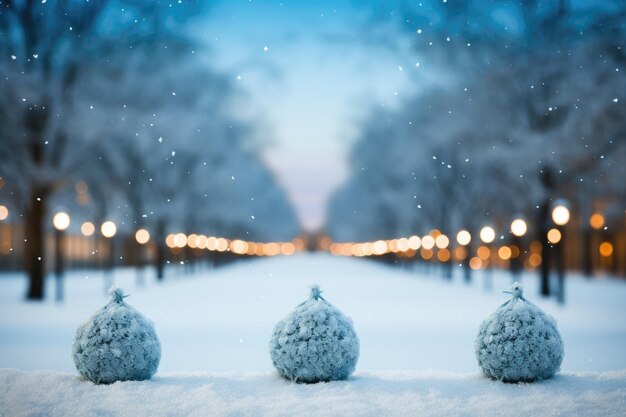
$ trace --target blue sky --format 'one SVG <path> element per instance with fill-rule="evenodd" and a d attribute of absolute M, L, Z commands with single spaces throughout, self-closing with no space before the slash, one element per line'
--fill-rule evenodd
<path fill-rule="evenodd" d="M 237 82 L 245 96 L 238 107 L 242 117 L 258 122 L 269 145 L 262 155 L 287 192 L 296 209 L 303 227 L 312 230 L 323 226 L 325 207 L 328 197 L 348 177 L 347 158 L 350 146 L 357 134 L 357 123 L 373 105 L 393 106 L 413 89 L 407 72 L 416 70 L 414 64 L 409 66 L 381 46 L 368 44 L 364 37 L 370 32 L 365 24 L 364 11 L 351 2 L 323 1 L 245 1 L 221 2 L 214 6 L 207 17 L 197 24 L 197 33 L 211 48 L 210 62 Z"/>

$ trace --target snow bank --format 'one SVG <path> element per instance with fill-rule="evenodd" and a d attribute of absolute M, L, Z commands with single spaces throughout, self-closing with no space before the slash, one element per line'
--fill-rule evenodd
<path fill-rule="evenodd" d="M 348 380 L 310 385 L 290 383 L 274 373 L 235 374 L 210 373 L 157 375 L 152 381 L 120 382 L 105 386 L 97 386 L 72 374 L 39 371 L 33 372 L 4 369 L 0 371 L 0 415 L 20 416 L 33 415 L 61 416 L 90 415 L 125 416 L 251 416 L 472 416 L 623 416 L 626 412 L 626 371 L 610 373 L 560 374 L 551 380 L 530 384 L 505 384 L 488 380 L 477 373 L 465 374 L 434 372 L 358 372 Z"/>

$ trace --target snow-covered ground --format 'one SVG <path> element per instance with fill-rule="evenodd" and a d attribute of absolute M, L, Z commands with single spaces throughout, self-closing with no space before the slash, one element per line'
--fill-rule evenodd
<path fill-rule="evenodd" d="M 477 374 L 462 374 L 431 371 L 391 372 L 358 372 L 347 381 L 309 385 L 292 383 L 269 373 L 230 374 L 226 373 L 183 373 L 158 375 L 151 381 L 118 383 L 97 387 L 70 374 L 56 372 L 0 370 L 0 415 L 15 416 L 127 416 L 131 417 L 188 416 L 416 416 L 424 417 L 431 416 L 546 416 L 623 416 L 626 409 L 626 371 L 601 374 L 560 374 L 551 380 L 533 384 L 505 384 L 484 379 Z"/>
<path fill-rule="evenodd" d="M 116 270 L 115 283 L 133 295 L 126 300 L 154 321 L 162 346 L 162 361 L 154 381 L 96 386 L 78 379 L 70 355 L 72 339 L 77 326 L 96 309 L 107 303 L 102 272 L 71 272 L 66 279 L 66 302 L 59 305 L 53 301 L 53 281 L 48 282 L 49 301 L 42 303 L 24 303 L 25 278 L 15 275 L 0 275 L 0 368 L 18 368 L 0 371 L 0 414 L 9 409 L 9 415 L 34 413 L 52 403 L 51 414 L 99 414 L 157 415 L 180 410 L 182 414 L 272 414 L 276 415 L 309 414 L 404 415 L 516 414 L 523 405 L 524 414 L 536 413 L 549 402 L 554 405 L 553 415 L 617 415 L 626 413 L 626 281 L 568 277 L 566 305 L 538 298 L 536 275 L 523 276 L 526 296 L 556 318 L 566 347 L 562 374 L 553 380 L 531 385 L 497 384 L 480 377 L 473 352 L 474 337 L 481 321 L 508 297 L 496 290 L 507 288 L 512 280 L 506 272 L 493 273 L 494 290 L 484 291 L 484 275 L 478 272 L 470 286 L 457 277 L 451 282 L 425 271 L 408 271 L 361 259 L 337 258 L 321 254 L 259 259 L 187 275 L 173 268 L 164 283 L 156 283 L 149 273 L 144 286 L 138 286 L 134 270 Z M 361 354 L 355 377 L 346 382 L 302 386 L 282 381 L 273 373 L 267 345 L 273 325 L 308 296 L 308 285 L 319 282 L 327 299 L 352 318 L 361 343 Z M 91 395 L 98 396 L 97 404 L 90 404 Z M 23 372 L 46 369 L 54 372 Z M 43 390 L 40 395 L 31 395 L 34 390 Z M 551 415 L 547 408 L 538 414 Z"/>

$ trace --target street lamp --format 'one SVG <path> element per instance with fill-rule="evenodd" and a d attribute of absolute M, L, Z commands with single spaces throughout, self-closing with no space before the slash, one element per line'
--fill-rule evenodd
<path fill-rule="evenodd" d="M 479 235 L 481 240 L 485 243 L 489 244 L 493 242 L 495 239 L 495 232 L 493 228 L 489 226 L 484 226 L 481 230 Z"/>
<path fill-rule="evenodd" d="M 467 246 L 471 241 L 471 234 L 466 230 L 462 230 L 457 233 L 456 239 L 460 246 Z"/>
<path fill-rule="evenodd" d="M 570 217 L 570 212 L 567 205 L 564 201 L 558 201 L 554 206 L 552 212 L 552 219 L 554 223 L 558 226 L 562 226 L 566 225 L 569 221 Z"/>
<path fill-rule="evenodd" d="M 485 261 L 490 261 L 491 256 L 491 252 L 488 246 L 494 241 L 496 236 L 495 231 L 492 227 L 488 226 L 484 226 L 479 232 L 479 236 L 482 242 L 488 245 L 487 246 L 488 255 Z M 490 267 L 489 271 L 485 271 L 485 275 L 484 288 L 489 291 L 492 287 L 492 276 L 491 272 L 492 270 Z M 492 266 L 489 263 L 488 266 Z"/>
<path fill-rule="evenodd" d="M 102 235 L 109 240 L 109 252 L 108 273 L 105 274 L 105 286 L 104 291 L 107 292 L 109 288 L 113 285 L 112 273 L 115 260 L 115 254 L 114 239 L 113 239 L 117 232 L 117 228 L 114 222 L 110 221 L 105 221 L 101 226 L 100 230 Z"/>
<path fill-rule="evenodd" d="M 70 224 L 70 216 L 65 212 L 58 212 L 53 217 L 53 224 L 55 231 L 55 266 L 56 288 L 56 301 L 60 303 L 63 299 L 63 275 L 64 269 L 62 247 L 65 232 Z"/>
<path fill-rule="evenodd" d="M 589 223 L 592 228 L 596 230 L 598 230 L 602 228 L 605 224 L 605 218 L 603 214 L 601 212 L 597 211 L 590 216 Z"/>
<path fill-rule="evenodd" d="M 456 249 L 459 251 L 463 251 L 464 255 L 462 258 L 463 267 L 464 271 L 464 279 L 467 284 L 471 281 L 471 269 L 469 264 L 471 256 L 471 248 L 464 248 L 471 243 L 472 238 L 470 232 L 466 230 L 461 230 L 456 234 L 456 239 L 458 243 L 461 247 Z"/>
<path fill-rule="evenodd" d="M 9 215 L 9 211 L 7 207 L 3 205 L 0 205 L 0 222 L 1 222 L 7 219 Z M 3 234 L 4 232 L 4 228 L 1 224 L 0 227 L 0 250 L 1 252 L 3 248 L 1 247 L 4 240 Z M 3 184 L 2 179 L 0 176 L 0 188 L 1 188 Z M 10 241 L 10 236 L 9 239 Z"/>
<path fill-rule="evenodd" d="M 526 234 L 527 230 L 527 224 L 525 220 L 521 218 L 517 218 L 512 221 L 510 228 L 512 234 L 517 237 L 522 237 Z"/>
<path fill-rule="evenodd" d="M 513 235 L 512 242 L 513 246 L 518 249 L 521 247 L 521 241 L 522 237 L 526 234 L 528 230 L 528 226 L 526 220 L 520 216 L 515 218 L 511 223 L 510 228 L 511 234 Z M 520 273 L 522 268 L 522 264 L 520 259 L 521 255 L 521 251 L 517 251 L 517 256 L 512 251 L 509 260 L 510 269 L 514 280 L 519 281 L 518 276 Z"/>
<path fill-rule="evenodd" d="M 149 241 L 150 237 L 150 232 L 143 228 L 138 230 L 135 234 L 135 238 L 137 242 L 141 245 L 145 244 Z"/>
<path fill-rule="evenodd" d="M 95 231 L 95 227 L 93 223 L 88 221 L 84 222 L 81 226 L 81 232 L 85 237 L 89 237 L 92 236 Z"/>
<path fill-rule="evenodd" d="M 114 222 L 110 221 L 105 221 L 101 226 L 101 231 L 102 235 L 106 238 L 110 238 L 114 237 L 117 231 L 117 228 Z"/>
<path fill-rule="evenodd" d="M 138 285 L 141 286 L 144 284 L 144 278 L 143 267 L 146 262 L 146 256 L 144 252 L 144 246 L 150 239 L 150 235 L 149 231 L 144 228 L 136 230 L 135 236 L 135 240 L 140 246 L 138 249 L 138 258 L 137 281 Z"/>
<path fill-rule="evenodd" d="M 557 298 L 560 304 L 564 302 L 564 264 L 562 243 L 564 240 L 564 230 L 557 227 L 548 231 L 547 236 L 549 242 L 556 246 L 556 264 L 558 280 L 558 289 Z M 554 202 L 551 215 L 553 221 L 556 226 L 564 226 L 570 221 L 570 211 L 568 207 L 570 205 L 564 200 L 558 200 Z"/>

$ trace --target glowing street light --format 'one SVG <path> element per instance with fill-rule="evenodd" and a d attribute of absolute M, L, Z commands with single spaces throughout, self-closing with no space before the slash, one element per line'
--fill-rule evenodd
<path fill-rule="evenodd" d="M 144 275 L 142 268 L 146 262 L 146 251 L 142 246 L 137 249 L 138 262 L 137 277 L 137 281 L 138 285 L 143 286 L 145 280 Z M 149 231 L 144 228 L 141 228 L 136 231 L 135 235 L 135 239 L 139 245 L 145 245 L 150 239 L 150 235 Z"/>
<path fill-rule="evenodd" d="M 104 289 L 105 293 L 111 288 L 113 284 L 113 280 L 112 273 L 115 262 L 115 247 L 113 238 L 116 234 L 117 228 L 114 222 L 110 221 L 105 221 L 101 226 L 100 230 L 102 235 L 109 240 L 109 254 L 108 273 L 105 274 Z"/>
<path fill-rule="evenodd" d="M 570 212 L 565 203 L 560 203 L 555 205 L 552 211 L 552 218 L 555 224 L 559 226 L 564 226 L 569 222 L 570 216 Z"/>
<path fill-rule="evenodd" d="M 142 228 L 138 230 L 137 230 L 135 234 L 135 238 L 137 242 L 138 243 L 142 245 L 146 244 L 149 241 L 150 237 L 150 233 L 146 229 Z"/>
<path fill-rule="evenodd" d="M 421 239 L 419 236 L 413 235 L 408 239 L 409 247 L 409 248 L 413 250 L 417 250 L 420 248 L 421 244 Z"/>
<path fill-rule="evenodd" d="M 178 233 L 174 235 L 174 244 L 176 248 L 184 248 L 187 243 L 187 236 L 183 233 Z"/>
<path fill-rule="evenodd" d="M 548 231 L 547 236 L 548 241 L 552 244 L 556 244 L 560 242 L 562 238 L 562 234 L 561 233 L 558 229 L 554 228 L 553 228 Z"/>
<path fill-rule="evenodd" d="M 55 231 L 55 266 L 56 288 L 56 301 L 60 303 L 63 299 L 63 281 L 64 265 L 63 260 L 62 245 L 64 237 L 64 233 L 70 225 L 70 216 L 65 212 L 58 212 L 54 215 L 52 220 Z"/>
<path fill-rule="evenodd" d="M 101 231 L 102 235 L 106 238 L 110 238 L 114 237 L 117 231 L 117 228 L 114 222 L 110 221 L 105 221 L 101 226 Z"/>
<path fill-rule="evenodd" d="M 70 223 L 70 218 L 68 214 L 64 212 L 57 212 L 53 217 L 53 225 L 56 230 L 60 231 L 64 231 L 69 227 Z"/>
<path fill-rule="evenodd" d="M 435 240 L 432 236 L 428 235 L 425 235 L 421 240 L 422 248 L 426 249 L 427 250 L 431 250 L 435 245 Z"/>
<path fill-rule="evenodd" d="M 457 233 L 457 234 L 456 238 L 459 245 L 464 246 L 468 245 L 471 241 L 471 234 L 466 230 L 462 230 Z"/>
<path fill-rule="evenodd" d="M 81 226 L 81 232 L 85 237 L 89 237 L 93 235 L 95 231 L 95 227 L 93 223 L 88 221 L 84 222 Z"/>
<path fill-rule="evenodd" d="M 516 218 L 518 219 L 513 220 L 511 224 L 510 229 L 512 234 L 517 237 L 521 237 L 525 235 L 527 231 L 527 224 L 525 220 L 521 218 Z"/>
<path fill-rule="evenodd" d="M 492 243 L 495 239 L 495 232 L 493 228 L 489 226 L 486 226 L 481 229 L 480 233 L 480 237 L 483 242 L 489 244 L 487 243 Z"/>
<path fill-rule="evenodd" d="M 435 245 L 440 249 L 444 249 L 448 247 L 449 243 L 449 239 L 446 235 L 442 234 L 441 233 L 435 240 Z"/>
<path fill-rule="evenodd" d="M 513 236 L 512 241 L 513 245 L 510 247 L 515 248 L 521 245 L 521 238 L 528 232 L 528 225 L 524 218 L 518 217 L 511 222 L 510 229 Z M 508 248 L 508 253 L 506 249 L 502 249 L 499 252 L 500 258 L 504 260 L 509 260 L 510 270 L 514 278 L 521 272 L 522 266 L 522 260 L 517 256 L 513 256 L 513 251 Z"/>
<path fill-rule="evenodd" d="M 5 220 L 8 216 L 9 215 L 9 211 L 7 207 L 3 205 L 0 205 L 0 221 L 1 221 Z"/>
<path fill-rule="evenodd" d="M 604 225 L 605 223 L 605 219 L 604 215 L 600 212 L 596 212 L 591 215 L 591 216 L 589 220 L 589 223 L 592 228 L 597 230 L 601 229 Z"/>
<path fill-rule="evenodd" d="M 599 248 L 599 252 L 601 256 L 606 257 L 610 257 L 613 253 L 613 245 L 609 242 L 604 241 L 600 244 Z"/>

